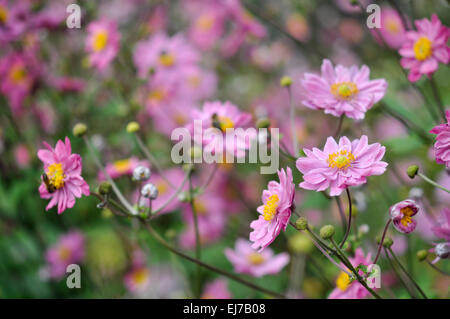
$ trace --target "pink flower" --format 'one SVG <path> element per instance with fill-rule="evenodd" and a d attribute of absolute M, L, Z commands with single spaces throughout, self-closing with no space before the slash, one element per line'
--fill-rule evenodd
<path fill-rule="evenodd" d="M 421 207 L 413 200 L 407 199 L 396 204 L 390 207 L 390 215 L 393 222 L 395 228 L 400 232 L 407 234 L 411 232 L 416 228 L 417 222 L 412 217 L 418 213 Z"/>
<path fill-rule="evenodd" d="M 298 186 L 310 190 L 323 191 L 330 187 L 330 196 L 339 196 L 346 187 L 351 186 L 357 186 L 366 183 L 366 177 L 373 175 L 382 175 L 386 169 L 387 163 L 381 160 L 385 152 L 385 148 L 378 143 L 370 144 L 369 146 L 367 136 L 363 135 L 360 139 L 356 139 L 351 142 L 347 137 L 341 137 L 338 145 L 332 136 L 328 138 L 323 151 L 313 147 L 312 151 L 304 148 L 306 156 L 298 159 L 296 163 L 297 169 L 305 175 L 303 177 L 304 181 Z"/>
<path fill-rule="evenodd" d="M 53 77 L 49 79 L 49 84 L 58 90 L 64 92 L 80 92 L 84 90 L 85 86 L 85 81 L 79 78 L 64 76 L 62 77 Z"/>
<path fill-rule="evenodd" d="M 322 62 L 321 72 L 321 76 L 310 73 L 305 73 L 304 78 L 301 83 L 305 91 L 302 103 L 306 106 L 312 109 L 323 109 L 326 114 L 331 114 L 338 117 L 344 114 L 349 118 L 358 119 L 363 119 L 366 112 L 376 103 L 382 99 L 388 86 L 387 82 L 383 79 L 369 80 L 370 70 L 365 64 L 359 70 L 356 65 L 348 68 L 338 64 L 334 69 L 331 62 L 327 59 Z"/>
<path fill-rule="evenodd" d="M 441 212 L 441 217 L 439 222 L 437 226 L 432 227 L 432 230 L 437 237 L 442 238 L 448 241 L 450 241 L 450 208 L 444 207 Z"/>
<path fill-rule="evenodd" d="M 136 267 L 126 274 L 124 278 L 124 284 L 128 291 L 134 294 L 141 294 L 147 291 L 150 286 L 150 269 L 145 266 L 139 266 L 141 267 Z"/>
<path fill-rule="evenodd" d="M 20 168 L 25 168 L 29 167 L 31 159 L 30 156 L 29 152 L 25 144 L 20 144 L 18 145 L 17 145 L 14 152 L 15 158 L 15 160 L 17 164 Z"/>
<path fill-rule="evenodd" d="M 438 125 L 433 128 L 430 133 L 436 134 L 436 143 L 434 144 L 434 148 L 436 159 L 437 164 L 445 164 L 446 168 L 450 168 L 450 110 L 445 111 L 447 123 Z"/>
<path fill-rule="evenodd" d="M 2 45 L 6 42 L 10 41 L 15 40 L 20 36 L 27 30 L 29 26 L 30 8 L 30 3 L 26 1 L 0 0 L 0 44 Z"/>
<path fill-rule="evenodd" d="M 142 160 L 142 161 L 135 157 L 131 157 L 129 158 L 123 159 L 115 161 L 106 165 L 105 168 L 106 171 L 109 176 L 114 179 L 126 175 L 132 175 L 134 169 L 138 166 L 143 166 L 149 168 L 150 166 L 146 160 Z M 99 171 L 97 179 L 101 180 L 105 180 L 103 172 Z"/>
<path fill-rule="evenodd" d="M 82 166 L 82 160 L 80 154 L 71 154 L 71 144 L 69 138 L 65 137 L 65 143 L 59 140 L 54 150 L 48 143 L 44 142 L 46 149 L 40 149 L 37 154 L 39 158 L 44 164 L 44 169 L 43 180 L 39 188 L 41 198 L 51 199 L 46 208 L 46 211 L 58 204 L 58 214 L 61 214 L 65 209 L 74 207 L 75 201 L 75 197 L 80 199 L 83 193 L 86 196 L 90 195 L 89 186 L 81 176 Z"/>
<path fill-rule="evenodd" d="M 223 9 L 223 6 L 216 2 L 212 2 L 209 4 L 205 4 L 203 8 L 198 12 L 196 12 L 189 30 L 189 36 L 193 43 L 203 50 L 209 50 L 214 44 L 218 42 L 224 31 L 224 25 L 226 13 Z"/>
<path fill-rule="evenodd" d="M 203 292 L 201 298 L 204 299 L 231 299 L 232 296 L 227 287 L 227 283 L 225 280 L 221 279 L 217 279 L 213 281 L 206 284 Z"/>
<path fill-rule="evenodd" d="M 105 69 L 110 64 L 117 54 L 119 50 L 120 35 L 118 32 L 116 22 L 102 19 L 90 23 L 88 26 L 88 36 L 85 44 L 86 50 L 89 54 L 89 61 L 91 65 L 101 71 Z"/>
<path fill-rule="evenodd" d="M 425 19 L 414 21 L 418 31 L 407 31 L 405 42 L 399 51 L 402 58 L 400 62 L 403 68 L 410 70 L 408 78 L 412 83 L 418 81 L 423 74 L 429 77 L 438 69 L 438 63 L 448 64 L 450 60 L 450 50 L 447 44 L 449 36 L 449 28 L 442 25 L 436 14 L 433 14 L 431 20 Z"/>
<path fill-rule="evenodd" d="M 383 7 L 381 10 L 381 28 L 369 29 L 370 31 L 377 41 L 383 44 L 384 43 L 391 48 L 395 49 L 399 49 L 406 40 L 405 29 L 401 18 L 397 11 L 389 7 Z"/>
<path fill-rule="evenodd" d="M 291 169 L 288 166 L 286 170 L 282 169 L 278 171 L 278 175 L 280 182 L 272 181 L 268 182 L 268 189 L 263 191 L 262 198 L 263 204 L 256 209 L 260 214 L 257 220 L 253 221 L 250 226 L 253 230 L 250 234 L 250 241 L 253 242 L 252 248 L 262 250 L 272 243 L 279 234 L 282 229 L 285 231 L 291 215 L 294 206 L 293 202 L 295 193 L 295 186 L 293 182 L 293 178 Z"/>
<path fill-rule="evenodd" d="M 72 231 L 62 236 L 59 240 L 58 243 L 48 248 L 45 254 L 46 259 L 48 264 L 48 268 L 49 274 L 51 278 L 60 278 L 66 275 L 66 267 L 71 264 L 80 262 L 83 260 L 85 252 L 84 251 L 84 237 L 82 233 L 78 231 Z"/>
<path fill-rule="evenodd" d="M 255 277 L 259 277 L 270 274 L 277 274 L 288 264 L 290 259 L 288 253 L 281 253 L 276 256 L 270 248 L 261 253 L 254 251 L 251 244 L 246 239 L 237 239 L 234 250 L 230 248 L 226 248 L 224 252 L 229 261 L 233 264 L 234 270 L 237 273 L 247 274 Z"/>
<path fill-rule="evenodd" d="M 331 293 L 328 298 L 331 299 L 361 299 L 367 297 L 369 293 L 357 280 L 351 281 L 347 273 L 342 271 L 336 280 L 336 287 Z M 370 252 L 365 258 L 364 253 L 360 247 L 355 250 L 355 256 L 352 258 L 348 258 L 353 267 L 356 267 L 361 264 L 368 266 L 371 262 L 371 256 Z M 362 271 L 360 271 L 360 275 L 363 275 Z"/>
<path fill-rule="evenodd" d="M 256 136 L 244 134 L 226 134 L 227 129 L 245 128 L 251 120 L 251 114 L 242 112 L 234 105 L 228 101 L 223 103 L 219 101 L 205 102 L 202 110 L 194 109 L 191 114 L 192 123 L 187 126 L 194 133 L 202 128 L 203 135 L 199 137 L 200 141 L 194 135 L 194 142 L 204 145 L 208 150 L 214 153 L 228 153 L 239 157 L 245 155 L 245 150 L 249 148 L 251 139 Z M 215 128 L 216 132 L 208 133 L 208 128 Z M 193 121 L 201 121 L 200 127 L 194 127 L 197 123 Z"/>

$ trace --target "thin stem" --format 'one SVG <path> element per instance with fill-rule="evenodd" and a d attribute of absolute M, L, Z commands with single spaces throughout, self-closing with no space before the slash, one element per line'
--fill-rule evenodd
<path fill-rule="evenodd" d="M 340 198 L 341 197 L 336 196 L 335 198 L 338 208 L 338 209 L 340 216 L 343 229 L 344 234 L 347 228 L 347 221 L 345 217 L 345 214 L 343 210 L 342 205 Z"/>
<path fill-rule="evenodd" d="M 213 179 L 218 169 L 218 165 L 214 165 L 214 166 L 211 173 L 208 178 L 204 185 L 201 188 L 202 191 L 207 190 L 205 189 L 209 186 Z"/>
<path fill-rule="evenodd" d="M 450 273 L 448 273 L 439 268 L 430 262 L 431 261 L 426 260 L 427 264 L 432 268 L 441 274 L 446 276 L 450 276 Z"/>
<path fill-rule="evenodd" d="M 449 193 L 450 193 L 450 190 L 440 185 L 423 174 L 419 172 L 416 174 L 419 176 L 427 182 L 432 185 L 440 189 Z"/>
<path fill-rule="evenodd" d="M 376 264 L 380 255 L 382 246 L 383 246 L 384 239 L 391 221 L 393 220 L 389 219 L 384 228 L 380 243 L 379 244 L 376 257 L 375 258 L 373 262 L 373 264 Z"/>
<path fill-rule="evenodd" d="M 352 219 L 352 200 L 350 192 L 348 187 L 347 186 L 346 191 L 348 200 L 349 208 L 349 216 L 346 233 L 345 234 L 343 239 L 339 246 L 341 248 L 342 248 L 346 241 L 350 232 Z"/>
<path fill-rule="evenodd" d="M 384 250 L 384 251 L 387 259 L 390 265 L 392 270 L 394 271 L 396 275 L 399 279 L 402 284 L 408 292 L 411 297 L 415 299 L 417 298 L 413 291 L 405 281 L 403 277 L 399 272 L 397 268 L 397 266 L 395 266 L 390 256 L 389 255 L 388 251 L 385 247 Z"/>
<path fill-rule="evenodd" d="M 201 260 L 201 246 L 199 229 L 198 224 L 198 216 L 195 207 L 194 203 L 193 190 L 191 174 L 188 175 L 189 183 L 189 200 L 191 209 L 193 216 L 195 236 L 195 251 L 196 259 Z M 197 265 L 197 298 L 201 297 L 200 296 L 201 290 L 201 269 L 199 265 Z"/>
<path fill-rule="evenodd" d="M 441 98 L 435 81 L 434 77 L 433 75 L 430 79 L 430 84 L 432 89 L 433 95 L 436 101 L 436 103 L 443 119 L 445 123 L 446 121 L 445 108 Z"/>
<path fill-rule="evenodd" d="M 162 245 L 170 251 L 175 254 L 181 257 L 202 267 L 222 275 L 230 279 L 249 287 L 253 289 L 272 296 L 279 298 L 287 298 L 284 295 L 259 286 L 254 284 L 239 277 L 233 274 L 203 262 L 184 253 L 178 250 L 174 247 L 165 241 L 152 227 L 147 221 L 140 218 L 141 222 L 155 239 Z"/>
<path fill-rule="evenodd" d="M 424 292 L 423 291 L 413 278 L 412 278 L 408 272 L 403 266 L 398 259 L 394 253 L 391 248 L 388 248 L 389 253 L 390 253 L 397 264 L 403 272 L 408 278 L 423 297 L 424 299 L 428 299 Z"/>
<path fill-rule="evenodd" d="M 344 115 L 340 115 L 342 116 L 339 119 L 338 126 L 334 135 L 335 138 L 337 138 L 341 135 L 340 134 L 342 127 L 344 119 Z"/>
<path fill-rule="evenodd" d="M 296 131 L 295 124 L 295 112 L 294 107 L 292 101 L 292 94 L 290 85 L 286 87 L 288 95 L 289 101 L 290 116 L 291 132 L 292 144 L 293 142 L 294 157 L 299 155 L 299 148 Z"/>
<path fill-rule="evenodd" d="M 179 195 L 187 181 L 190 173 L 190 171 L 188 171 L 185 175 L 183 180 L 179 187 L 175 190 L 175 192 L 169 197 L 165 203 L 158 208 L 158 209 L 151 213 L 152 216 L 155 216 L 170 204 L 175 197 Z"/>

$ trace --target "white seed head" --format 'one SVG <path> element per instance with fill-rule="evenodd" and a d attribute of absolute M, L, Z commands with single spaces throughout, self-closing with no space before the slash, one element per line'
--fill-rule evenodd
<path fill-rule="evenodd" d="M 156 199 L 158 195 L 158 190 L 156 186 L 153 184 L 149 183 L 145 185 L 144 185 L 141 190 L 141 195 L 146 198 L 148 198 L 152 200 Z"/>
<path fill-rule="evenodd" d="M 146 167 L 139 165 L 141 166 L 137 166 L 133 171 L 133 180 L 137 181 L 146 180 L 150 177 L 150 169 Z"/>

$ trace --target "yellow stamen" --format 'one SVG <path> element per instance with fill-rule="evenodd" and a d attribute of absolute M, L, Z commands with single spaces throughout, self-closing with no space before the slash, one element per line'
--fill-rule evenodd
<path fill-rule="evenodd" d="M 427 38 L 428 37 L 422 36 L 415 43 L 413 48 L 415 55 L 416 59 L 420 61 L 426 60 L 428 58 L 432 55 L 432 41 Z"/>
<path fill-rule="evenodd" d="M 234 128 L 234 124 L 230 118 L 225 116 L 219 116 L 220 127 L 223 132 L 226 132 L 226 129 L 229 128 Z"/>
<path fill-rule="evenodd" d="M 254 265 L 258 265 L 264 262 L 265 260 L 263 256 L 260 254 L 255 252 L 248 255 L 248 260 Z"/>
<path fill-rule="evenodd" d="M 166 96 L 166 92 L 160 89 L 156 89 L 152 91 L 151 91 L 148 97 L 149 102 L 161 102 Z"/>
<path fill-rule="evenodd" d="M 400 210 L 403 215 L 403 216 L 400 222 L 401 222 L 402 225 L 406 227 L 412 222 L 412 218 L 411 217 L 414 213 L 414 211 L 409 207 L 405 207 L 401 209 Z"/>
<path fill-rule="evenodd" d="M 134 284 L 142 284 L 146 282 L 149 276 L 149 272 L 146 268 L 142 268 L 134 271 L 132 276 Z"/>
<path fill-rule="evenodd" d="M 4 6 L 0 4 L 0 23 L 5 24 L 7 22 L 9 13 L 8 12 L 7 8 Z"/>
<path fill-rule="evenodd" d="M 346 100 L 346 99 L 350 99 L 352 96 L 356 95 L 359 91 L 355 83 L 353 82 L 338 82 L 340 83 L 335 83 L 331 85 L 331 93 L 338 98 Z"/>
<path fill-rule="evenodd" d="M 197 214 L 201 216 L 207 215 L 207 210 L 206 206 L 203 201 L 196 199 L 194 202 L 194 208 Z"/>
<path fill-rule="evenodd" d="M 212 16 L 207 14 L 203 14 L 197 19 L 195 23 L 197 28 L 198 28 L 204 31 L 207 31 L 211 29 L 214 23 L 214 20 Z"/>
<path fill-rule="evenodd" d="M 172 66 L 175 62 L 175 56 L 172 54 L 166 53 L 162 53 L 159 58 L 159 63 L 163 66 L 168 67 Z"/>
<path fill-rule="evenodd" d="M 160 182 L 156 183 L 156 186 L 158 190 L 159 195 L 165 194 L 167 191 L 169 187 L 168 183 L 166 181 L 162 180 Z"/>
<path fill-rule="evenodd" d="M 340 290 L 344 291 L 347 289 L 351 282 L 349 275 L 345 272 L 342 271 L 336 280 L 336 285 Z"/>
<path fill-rule="evenodd" d="M 61 189 L 64 185 L 64 180 L 66 176 L 65 175 L 61 163 L 55 163 L 50 165 L 47 169 L 46 173 L 49 179 L 49 182 L 57 189 Z"/>
<path fill-rule="evenodd" d="M 113 165 L 115 169 L 116 169 L 118 173 L 126 173 L 131 168 L 131 164 L 129 159 L 122 159 L 124 160 L 119 160 L 114 162 Z"/>
<path fill-rule="evenodd" d="M 9 72 L 9 77 L 11 81 L 15 84 L 19 84 L 22 83 L 25 79 L 27 75 L 27 73 L 23 65 L 20 64 L 16 64 L 12 66 Z"/>
<path fill-rule="evenodd" d="M 106 46 L 108 42 L 108 33 L 105 31 L 100 31 L 96 33 L 94 37 L 93 46 L 94 51 L 99 51 L 103 50 Z"/>
<path fill-rule="evenodd" d="M 62 246 L 58 249 L 58 255 L 61 261 L 66 261 L 70 258 L 71 254 L 71 250 L 69 248 Z"/>
<path fill-rule="evenodd" d="M 386 29 L 391 33 L 397 34 L 400 30 L 400 26 L 397 20 L 391 18 L 386 21 Z"/>
<path fill-rule="evenodd" d="M 343 150 L 340 151 L 332 154 L 329 154 L 327 162 L 328 162 L 329 167 L 333 168 L 344 169 L 344 170 L 351 166 L 351 163 L 355 161 L 355 157 L 352 153 L 351 151 Z"/>
<path fill-rule="evenodd" d="M 272 194 L 268 199 L 263 209 L 263 216 L 266 221 L 269 221 L 273 219 L 276 214 L 279 200 L 279 198 L 277 194 Z"/>
<path fill-rule="evenodd" d="M 201 78 L 199 76 L 195 75 L 188 77 L 188 82 L 191 86 L 195 88 L 199 87 L 199 86 L 201 83 Z"/>

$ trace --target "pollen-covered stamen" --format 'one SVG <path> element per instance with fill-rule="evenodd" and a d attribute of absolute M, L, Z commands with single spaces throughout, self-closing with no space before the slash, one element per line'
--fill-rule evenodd
<path fill-rule="evenodd" d="M 331 85 L 331 89 L 330 90 L 332 94 L 336 97 L 340 99 L 349 99 L 353 96 L 357 94 L 359 91 L 355 83 L 353 82 L 339 82 Z"/>
<path fill-rule="evenodd" d="M 48 167 L 46 173 L 49 179 L 49 182 L 57 189 L 61 189 L 64 185 L 64 180 L 66 176 L 65 175 L 61 163 L 54 163 L 49 166 Z"/>
<path fill-rule="evenodd" d="M 12 82 L 16 84 L 18 84 L 22 83 L 25 79 L 27 75 L 27 73 L 23 65 L 19 64 L 16 64 L 12 66 L 9 72 L 9 77 Z"/>
<path fill-rule="evenodd" d="M 0 4 L 0 24 L 5 24 L 7 22 L 8 18 L 8 11 L 6 7 Z"/>
<path fill-rule="evenodd" d="M 175 56 L 172 54 L 166 52 L 162 52 L 159 57 L 159 62 L 162 66 L 167 67 L 168 67 L 172 66 L 175 62 Z"/>
<path fill-rule="evenodd" d="M 229 128 L 234 128 L 234 124 L 232 120 L 229 117 L 225 116 L 218 116 L 215 112 L 212 116 L 212 126 L 219 129 L 224 132 Z"/>
<path fill-rule="evenodd" d="M 93 50 L 95 51 L 99 51 L 103 50 L 106 46 L 108 42 L 108 34 L 107 32 L 102 30 L 103 31 L 99 31 L 95 34 L 93 44 Z"/>
<path fill-rule="evenodd" d="M 342 169 L 346 169 L 351 166 L 351 165 L 356 159 L 356 158 L 352 153 L 351 151 L 343 150 L 342 150 L 335 153 L 329 155 L 327 160 L 329 167 L 334 168 Z"/>
<path fill-rule="evenodd" d="M 264 262 L 265 260 L 263 256 L 259 253 L 253 252 L 248 255 L 248 259 L 252 265 L 258 265 Z"/>
<path fill-rule="evenodd" d="M 211 29 L 214 23 L 214 17 L 208 14 L 202 14 L 196 21 L 196 27 L 204 31 L 207 31 Z"/>
<path fill-rule="evenodd" d="M 136 270 L 136 271 L 132 274 L 133 282 L 137 284 L 142 284 L 146 282 L 149 277 L 149 271 L 146 269 L 144 268 Z"/>
<path fill-rule="evenodd" d="M 412 217 L 411 217 L 414 213 L 414 211 L 409 207 L 405 207 L 401 209 L 400 208 L 400 213 L 401 212 L 403 216 L 400 221 L 402 225 L 406 227 L 410 224 L 412 223 Z"/>
<path fill-rule="evenodd" d="M 58 255 L 61 261 L 68 261 L 71 256 L 71 251 L 68 247 L 62 246 L 58 249 Z"/>
<path fill-rule="evenodd" d="M 428 58 L 432 55 L 432 41 L 427 38 L 428 37 L 422 36 L 415 43 L 413 48 L 416 59 L 420 61 L 426 60 Z"/>
<path fill-rule="evenodd" d="M 339 289 L 343 291 L 347 290 L 347 289 L 351 282 L 349 275 L 346 272 L 342 271 L 336 280 L 336 285 Z"/>
<path fill-rule="evenodd" d="M 266 221 L 269 221 L 273 219 L 276 214 L 279 201 L 279 198 L 277 194 L 272 194 L 268 199 L 263 209 L 263 216 Z"/>

